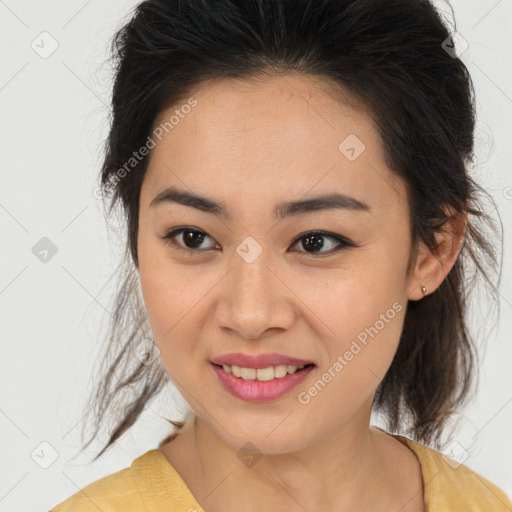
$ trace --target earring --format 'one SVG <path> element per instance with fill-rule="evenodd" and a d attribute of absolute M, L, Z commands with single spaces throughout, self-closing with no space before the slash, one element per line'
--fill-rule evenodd
<path fill-rule="evenodd" d="M 425 286 L 421 285 L 421 290 L 424 295 L 428 294 L 427 293 L 427 290 Z"/>

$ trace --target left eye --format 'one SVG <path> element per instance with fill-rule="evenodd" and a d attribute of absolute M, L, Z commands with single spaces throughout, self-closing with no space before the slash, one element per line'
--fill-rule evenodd
<path fill-rule="evenodd" d="M 336 252 L 347 247 L 355 247 L 355 244 L 336 234 L 319 231 L 312 231 L 300 235 L 294 241 L 293 245 L 297 245 L 301 241 L 304 248 L 312 249 L 312 251 L 303 251 L 310 254 L 324 254 L 327 252 Z M 193 228 L 177 228 L 166 234 L 163 238 L 168 243 L 172 244 L 175 248 L 191 252 L 202 252 L 197 248 L 200 247 L 206 237 L 212 238 L 203 231 Z M 329 246 L 329 242 L 334 248 L 330 251 L 325 251 L 319 252 L 319 249 L 323 249 L 325 245 Z M 182 237 L 182 241 L 185 246 L 181 245 L 175 240 L 178 235 L 186 235 Z M 212 249 L 216 247 L 208 247 L 204 250 Z M 326 244 L 323 240 L 331 240 Z M 336 242 L 333 245 L 332 241 Z"/>

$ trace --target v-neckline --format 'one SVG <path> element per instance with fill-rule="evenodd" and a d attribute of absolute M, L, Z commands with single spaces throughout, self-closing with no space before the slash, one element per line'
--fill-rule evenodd
<path fill-rule="evenodd" d="M 146 491 L 142 497 L 149 510 L 156 512 L 167 510 L 164 503 L 174 503 L 189 507 L 193 507 L 199 512 L 205 512 L 182 477 L 161 451 L 154 449 L 147 452 L 135 460 L 132 465 L 135 479 L 140 488 Z M 423 490 L 423 500 L 426 508 L 432 498 L 433 489 L 430 483 L 436 474 L 425 458 L 425 451 L 426 447 L 398 434 L 390 434 L 381 429 L 385 433 L 392 436 L 410 449 L 418 459 L 422 478 Z"/>

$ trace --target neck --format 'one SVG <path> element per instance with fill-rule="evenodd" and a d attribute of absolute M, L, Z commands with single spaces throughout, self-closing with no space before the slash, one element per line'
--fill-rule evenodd
<path fill-rule="evenodd" d="M 325 437 L 296 450 L 284 453 L 263 454 L 257 451 L 252 452 L 246 448 L 238 450 L 219 437 L 209 424 L 195 416 L 186 424 L 178 438 L 169 445 L 180 441 L 181 450 L 176 443 L 172 462 L 202 507 L 209 512 L 243 510 L 250 512 L 260 510 L 263 504 L 265 509 L 289 511 L 320 510 L 388 510 L 397 505 L 397 491 L 403 493 L 404 463 L 411 453 L 407 447 L 397 450 L 398 441 L 381 431 L 369 426 L 370 409 L 358 419 L 354 419 L 329 437 Z M 403 511 L 416 510 L 411 502 Z"/>

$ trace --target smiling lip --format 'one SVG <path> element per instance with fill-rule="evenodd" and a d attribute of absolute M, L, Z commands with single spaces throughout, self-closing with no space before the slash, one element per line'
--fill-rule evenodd
<path fill-rule="evenodd" d="M 232 374 L 225 372 L 223 368 L 211 362 L 210 364 L 224 388 L 228 391 L 235 397 L 245 401 L 259 403 L 274 400 L 284 395 L 306 379 L 310 372 L 314 370 L 315 366 L 311 364 L 300 370 L 281 378 L 275 378 L 269 381 L 247 380 L 236 377 Z"/>
<path fill-rule="evenodd" d="M 310 361 L 287 356 L 281 354 L 275 353 L 260 354 L 256 356 L 252 356 L 248 354 L 238 353 L 230 353 L 215 358 L 211 360 L 211 363 L 222 366 L 222 365 L 235 366 L 259 369 L 260 368 L 274 367 L 280 365 L 295 366 L 299 367 L 314 363 Z"/>

